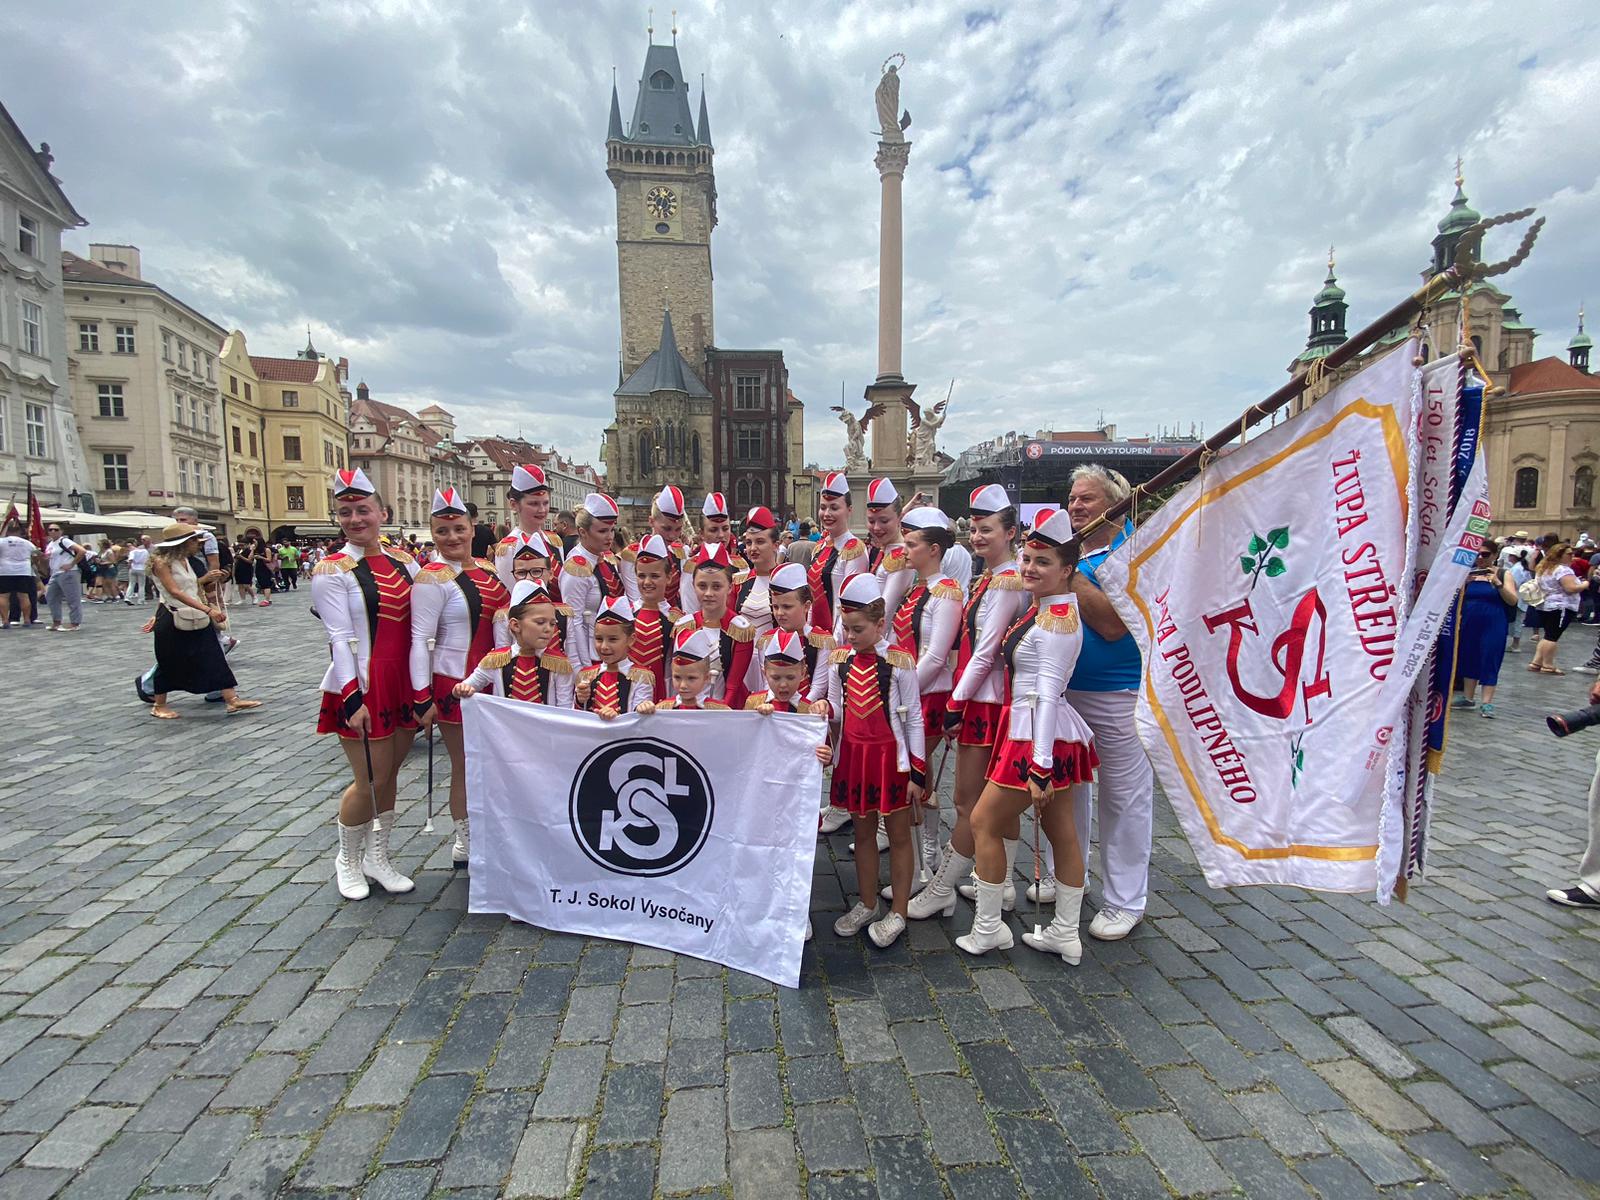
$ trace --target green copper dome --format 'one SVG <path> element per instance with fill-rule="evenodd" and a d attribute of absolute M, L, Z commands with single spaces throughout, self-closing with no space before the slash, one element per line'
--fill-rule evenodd
<path fill-rule="evenodd" d="M 1581 330 L 1569 341 L 1568 350 L 1579 349 L 1587 349 L 1592 348 L 1593 344 L 1591 337 Z"/>
<path fill-rule="evenodd" d="M 1314 304 L 1318 305 L 1343 300 L 1347 297 L 1345 290 L 1338 286 L 1331 267 L 1323 287 L 1314 298 Z"/>
<path fill-rule="evenodd" d="M 1445 234 L 1459 233 L 1479 221 L 1482 216 L 1470 207 L 1459 180 L 1457 190 L 1452 202 L 1450 210 L 1438 226 L 1439 232 Z"/>

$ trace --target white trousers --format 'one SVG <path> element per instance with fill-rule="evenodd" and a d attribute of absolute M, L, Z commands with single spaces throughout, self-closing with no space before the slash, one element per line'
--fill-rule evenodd
<path fill-rule="evenodd" d="M 1099 762 L 1093 792 L 1097 803 L 1100 840 L 1098 869 L 1106 906 L 1139 915 L 1145 911 L 1153 833 L 1153 770 L 1135 729 L 1135 691 L 1087 692 L 1068 689 L 1064 696 L 1092 729 Z M 1087 866 L 1091 841 L 1091 785 L 1086 783 L 1073 786 L 1074 817 L 1079 841 Z"/>

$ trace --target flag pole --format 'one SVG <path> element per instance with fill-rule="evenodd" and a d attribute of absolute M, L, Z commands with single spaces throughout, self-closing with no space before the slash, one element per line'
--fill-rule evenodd
<path fill-rule="evenodd" d="M 1459 240 L 1454 263 L 1322 358 L 1322 370 L 1316 374 L 1323 376 L 1355 358 L 1449 292 L 1470 286 L 1472 282 L 1507 272 L 1524 262 L 1546 220 L 1541 217 L 1532 224 L 1515 253 L 1509 259 L 1490 265 L 1477 260 L 1475 251 L 1483 233 L 1492 227 L 1525 219 L 1536 211 L 1530 208 L 1481 220 L 1463 232 Z M 1069 544 L 1075 547 L 1089 534 L 1108 524 L 1118 523 L 1134 509 L 1139 500 L 1183 478 L 1207 456 L 1213 454 L 1301 394 L 1318 377 L 1310 370 L 1300 373 L 1150 479 L 1134 487 L 1128 497 L 1113 504 L 1102 514 L 1074 532 Z"/>

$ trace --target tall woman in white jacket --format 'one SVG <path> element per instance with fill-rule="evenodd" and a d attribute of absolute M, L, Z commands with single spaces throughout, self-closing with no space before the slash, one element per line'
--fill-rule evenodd
<path fill-rule="evenodd" d="M 1020 573 L 1034 604 L 1005 632 L 1000 646 L 1006 674 L 1006 698 L 984 788 L 972 817 L 976 853 L 975 916 L 971 932 L 957 939 L 957 945 L 973 955 L 1013 945 L 1011 931 L 1001 922 L 1002 898 L 1007 872 L 1005 840 L 1027 807 L 1037 807 L 1040 823 L 1054 850 L 1058 879 L 1055 919 L 1041 934 L 1024 934 L 1024 942 L 1074 965 L 1082 959 L 1079 923 L 1083 893 L 1084 868 L 1069 800 L 1054 802 L 1058 789 L 1065 798 L 1070 785 L 1090 779 L 1096 763 L 1090 728 L 1062 696 L 1083 642 L 1076 599 L 1069 589 L 1076 562 L 1076 549 L 1066 547 L 1072 536 L 1071 521 L 1063 510 L 1038 521 L 1023 548 Z"/>
<path fill-rule="evenodd" d="M 459 700 L 453 695 L 454 686 L 470 675 L 487 652 L 510 645 L 507 617 L 511 597 L 490 562 L 471 557 L 473 527 L 462 499 L 453 487 L 434 494 L 429 523 L 438 558 L 419 569 L 412 595 L 412 622 L 409 676 L 418 717 L 424 727 L 436 722 L 451 761 L 449 804 L 455 832 L 451 855 L 454 868 L 465 869 L 469 859 L 469 835 L 466 802 L 463 733 Z"/>
<path fill-rule="evenodd" d="M 416 724 L 409 668 L 412 580 L 418 568 L 409 554 L 381 544 L 383 505 L 370 481 L 359 468 L 337 470 L 332 482 L 336 519 L 347 540 L 344 546 L 318 563 L 311 577 L 312 602 L 326 630 L 331 661 L 323 679 L 318 733 L 337 733 L 353 774 L 342 795 L 338 821 L 339 848 L 334 867 L 339 892 L 347 899 L 364 899 L 369 893 L 368 878 L 390 893 L 412 891 L 414 883 L 395 869 L 388 858 L 398 771 L 413 740 Z"/>

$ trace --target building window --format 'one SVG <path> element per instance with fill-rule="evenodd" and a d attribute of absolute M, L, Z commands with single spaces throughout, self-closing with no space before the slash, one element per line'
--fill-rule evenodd
<path fill-rule="evenodd" d="M 699 433 L 694 433 L 692 441 L 692 470 L 697 477 L 701 471 L 701 447 Z"/>
<path fill-rule="evenodd" d="M 239 379 L 235 376 L 229 375 L 229 391 L 231 395 L 237 396 L 239 392 Z"/>
<path fill-rule="evenodd" d="M 242 454 L 242 444 L 241 429 L 236 425 L 231 427 L 233 453 L 238 454 Z"/>
<path fill-rule="evenodd" d="M 258 457 L 258 451 L 257 434 L 253 430 L 248 433 L 249 456 L 253 459 Z"/>
<path fill-rule="evenodd" d="M 178 492 L 182 495 L 189 495 L 189 460 L 180 456 L 177 460 L 178 476 Z"/>
<path fill-rule="evenodd" d="M 205 357 L 205 375 L 208 382 L 215 382 L 214 365 L 214 359 L 208 353 Z"/>
<path fill-rule="evenodd" d="M 19 252 L 34 258 L 40 258 L 39 247 L 39 225 L 35 218 L 19 213 L 16 245 Z"/>
<path fill-rule="evenodd" d="M 345 453 L 343 449 L 336 447 L 335 451 L 336 457 L 336 464 L 339 469 L 344 469 L 346 464 L 345 459 Z"/>
<path fill-rule="evenodd" d="M 183 397 L 181 393 L 176 390 L 172 392 L 173 412 L 173 419 L 175 424 L 182 426 L 184 422 L 184 416 Z"/>
<path fill-rule="evenodd" d="M 1538 498 L 1539 472 L 1537 468 L 1531 467 L 1517 469 L 1514 479 L 1513 507 L 1529 509 L 1536 507 Z"/>
<path fill-rule="evenodd" d="M 97 385 L 98 416 L 120 418 L 125 416 L 123 386 L 116 383 L 101 383 Z"/>
<path fill-rule="evenodd" d="M 162 357 L 165 362 L 173 362 L 172 343 L 172 335 L 166 331 L 162 331 L 161 335 L 162 347 Z"/>
<path fill-rule="evenodd" d="M 741 427 L 736 431 L 735 461 L 750 462 L 761 461 L 763 440 L 761 428 Z"/>
<path fill-rule="evenodd" d="M 204 463 L 206 484 L 205 489 L 205 495 L 210 496 L 214 496 L 218 495 L 216 488 L 216 479 L 215 464 L 210 462 Z"/>
<path fill-rule="evenodd" d="M 735 376 L 735 408 L 742 410 L 753 410 L 761 408 L 761 376 Z"/>
<path fill-rule="evenodd" d="M 646 431 L 640 433 L 638 439 L 639 471 L 642 475 L 652 472 L 652 448 L 650 434 Z"/>
<path fill-rule="evenodd" d="M 292 511 L 305 511 L 305 504 L 304 487 L 300 485 L 287 485 L 287 508 Z"/>
<path fill-rule="evenodd" d="M 178 350 L 178 366 L 180 370 L 188 371 L 188 344 L 179 339 L 177 348 Z"/>
<path fill-rule="evenodd" d="M 334 448 L 332 443 L 325 440 L 323 444 L 325 465 L 330 467 L 335 465 L 334 452 Z"/>
<path fill-rule="evenodd" d="M 236 507 L 242 510 L 245 506 L 245 486 L 243 480 L 236 480 Z"/>
<path fill-rule="evenodd" d="M 99 352 L 99 334 L 98 323 L 86 322 L 80 322 L 78 326 L 79 336 L 79 348 L 81 352 Z"/>
<path fill-rule="evenodd" d="M 26 452 L 29 457 L 44 458 L 48 456 L 48 444 L 46 424 L 46 408 L 43 404 L 25 403 L 25 414 Z"/>
<path fill-rule="evenodd" d="M 0 396 L 0 452 L 6 452 L 9 448 L 8 405 L 5 397 Z"/>
<path fill-rule="evenodd" d="M 253 402 L 252 391 L 252 386 L 249 382 L 245 382 L 244 387 L 244 397 L 247 402 Z"/>
<path fill-rule="evenodd" d="M 289 390 L 285 390 L 282 394 L 282 406 L 286 408 L 295 408 L 299 407 L 299 397 L 297 391 Z"/>
<path fill-rule="evenodd" d="M 127 492 L 129 488 L 129 474 L 127 453 L 102 453 L 103 481 L 105 490 L 111 492 Z"/>
<path fill-rule="evenodd" d="M 43 357 L 45 353 L 43 310 L 39 305 L 25 299 L 20 301 L 21 347 L 23 351 L 35 356 Z"/>
<path fill-rule="evenodd" d="M 195 398 L 191 397 L 189 400 L 189 423 L 191 428 L 197 431 L 201 429 L 200 408 L 199 401 Z"/>
<path fill-rule="evenodd" d="M 301 461 L 301 454 L 300 437 L 293 435 L 283 435 L 283 458 L 287 461 Z"/>
<path fill-rule="evenodd" d="M 252 483 L 251 487 L 252 491 L 252 508 L 259 510 L 262 508 L 262 500 L 261 485 L 258 483 Z"/>
<path fill-rule="evenodd" d="M 1594 481 L 1595 472 L 1592 467 L 1585 465 L 1578 468 L 1573 477 L 1573 508 L 1588 509 L 1593 507 Z"/>
<path fill-rule="evenodd" d="M 212 406 L 208 403 L 202 406 L 202 420 L 204 432 L 210 435 L 213 431 L 213 421 Z"/>
<path fill-rule="evenodd" d="M 120 324 L 115 327 L 116 353 L 132 354 L 136 352 L 135 327 L 132 325 Z"/>

